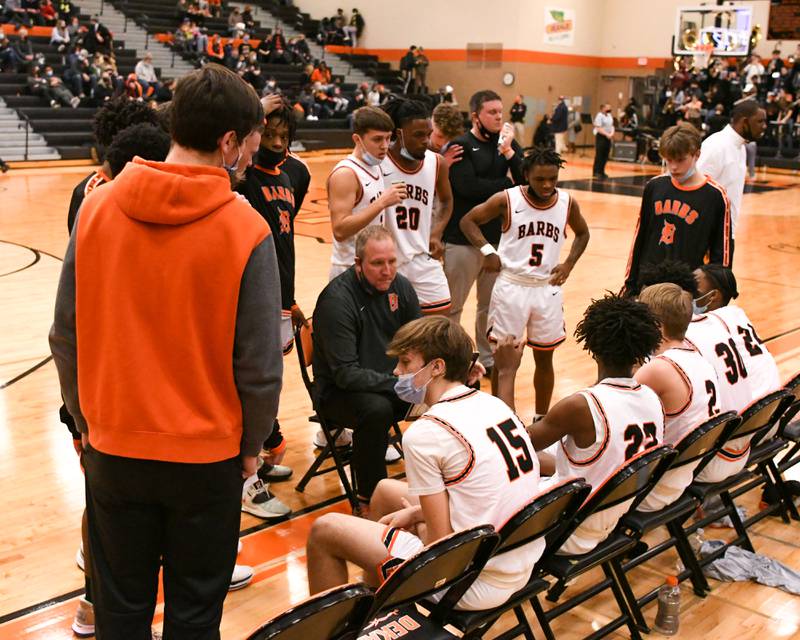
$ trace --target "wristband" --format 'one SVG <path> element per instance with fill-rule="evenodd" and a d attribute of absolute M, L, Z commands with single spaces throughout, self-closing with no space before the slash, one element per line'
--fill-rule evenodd
<path fill-rule="evenodd" d="M 480 253 L 484 256 L 488 256 L 492 254 L 497 254 L 495 247 L 488 243 L 485 243 L 480 249 Z"/>

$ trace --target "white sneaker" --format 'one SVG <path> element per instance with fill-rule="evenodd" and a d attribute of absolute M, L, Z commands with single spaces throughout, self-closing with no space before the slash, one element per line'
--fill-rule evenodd
<path fill-rule="evenodd" d="M 267 486 L 259 479 L 248 488 L 242 502 L 242 511 L 244 511 L 258 517 L 268 519 L 285 517 L 291 513 L 291 509 L 270 493 Z"/>
<path fill-rule="evenodd" d="M 90 637 L 95 635 L 95 626 L 93 605 L 81 596 L 78 602 L 78 606 L 71 627 L 75 635 L 79 637 Z"/>
<path fill-rule="evenodd" d="M 335 446 L 338 448 L 344 448 L 352 445 L 352 430 L 345 428 L 336 439 Z M 318 448 L 322 448 L 326 446 L 327 440 L 324 432 L 320 428 L 315 435 L 313 442 L 314 446 Z"/>
<path fill-rule="evenodd" d="M 251 581 L 254 575 L 253 569 L 249 566 L 235 564 L 231 580 L 228 591 L 234 591 L 246 587 Z"/>
<path fill-rule="evenodd" d="M 82 542 L 76 554 L 76 563 L 80 570 L 85 573 L 85 563 L 84 552 Z"/>
<path fill-rule="evenodd" d="M 391 464 L 401 459 L 401 455 L 393 445 L 388 445 L 385 455 L 385 461 L 387 464 Z"/>
<path fill-rule="evenodd" d="M 259 464 L 258 473 L 258 477 L 267 482 L 278 482 L 287 480 L 292 476 L 293 471 L 290 467 L 283 465 L 266 465 L 261 458 L 258 459 L 263 463 Z"/>

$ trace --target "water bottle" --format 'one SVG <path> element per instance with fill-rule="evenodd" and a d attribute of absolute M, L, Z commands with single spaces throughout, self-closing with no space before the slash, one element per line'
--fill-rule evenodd
<path fill-rule="evenodd" d="M 673 576 L 668 576 L 664 585 L 659 589 L 658 596 L 658 609 L 655 620 L 654 627 L 655 631 L 664 635 L 674 635 L 678 632 L 679 624 L 680 600 L 680 590 L 677 577 Z"/>

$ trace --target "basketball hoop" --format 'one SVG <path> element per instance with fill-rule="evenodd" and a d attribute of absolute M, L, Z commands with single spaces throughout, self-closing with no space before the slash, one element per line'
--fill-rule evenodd
<path fill-rule="evenodd" d="M 709 43 L 707 44 L 697 44 L 693 54 L 693 65 L 696 70 L 699 70 L 707 68 L 713 55 L 714 49 L 714 45 Z"/>

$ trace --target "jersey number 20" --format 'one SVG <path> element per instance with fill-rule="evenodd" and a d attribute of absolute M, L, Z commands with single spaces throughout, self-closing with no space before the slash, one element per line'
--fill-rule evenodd
<path fill-rule="evenodd" d="M 493 427 L 487 428 L 487 436 L 499 449 L 506 464 L 509 481 L 514 481 L 522 475 L 529 472 L 534 468 L 533 455 L 525 438 L 516 433 L 518 426 L 513 420 L 509 419 Z M 516 451 L 510 451 L 509 446 Z M 519 455 L 514 456 L 518 451 Z"/>
<path fill-rule="evenodd" d="M 419 225 L 420 211 L 417 207 L 406 208 L 405 206 L 395 206 L 396 216 L 396 220 L 398 229 L 404 229 L 417 230 Z"/>

